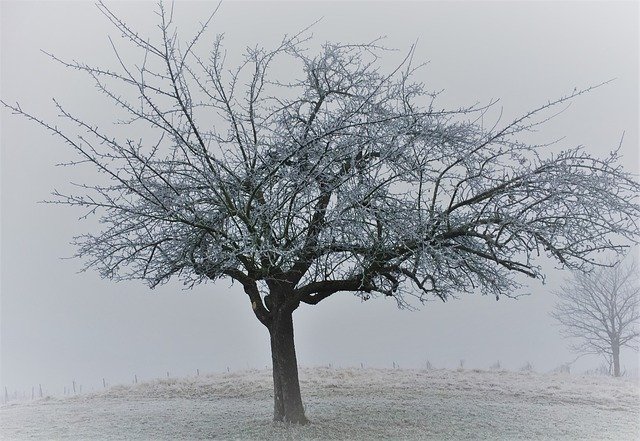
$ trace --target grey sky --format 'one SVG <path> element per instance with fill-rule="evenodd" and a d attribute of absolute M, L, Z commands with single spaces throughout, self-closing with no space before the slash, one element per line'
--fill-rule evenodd
<path fill-rule="evenodd" d="M 238 287 L 222 282 L 185 291 L 175 282 L 150 291 L 142 282 L 118 283 L 102 280 L 93 272 L 77 274 L 82 262 L 59 259 L 73 254 L 70 238 L 96 226 L 94 221 L 77 222 L 78 212 L 64 207 L 40 204 L 56 188 L 65 188 L 71 176 L 91 180 L 93 175 L 53 166 L 70 158 L 69 148 L 28 122 L 2 111 L 2 187 L 0 384 L 24 391 L 39 382 L 56 394 L 74 378 L 78 383 L 96 387 L 104 377 L 113 383 L 131 381 L 134 373 L 141 378 L 220 370 L 270 366 L 268 334 L 253 316 L 247 298 Z M 293 33 L 323 17 L 312 30 L 318 41 L 328 40 L 362 42 L 386 34 L 386 45 L 404 51 L 417 39 L 416 59 L 431 61 L 423 73 L 425 83 L 433 90 L 444 90 L 439 102 L 444 107 L 456 107 L 501 98 L 505 121 L 570 91 L 617 77 L 615 82 L 575 100 L 568 110 L 531 136 L 546 142 L 565 135 L 559 146 L 585 145 L 589 152 L 603 155 L 615 147 L 625 131 L 623 150 L 627 169 L 638 173 L 638 3 L 592 2 L 473 2 L 349 3 L 303 2 L 269 3 L 230 2 L 223 4 L 212 26 L 213 33 L 225 32 L 229 54 L 237 54 L 247 45 L 276 43 L 284 33 Z M 548 314 L 554 300 L 549 291 L 566 275 L 545 262 L 549 272 L 548 285 L 530 284 L 531 295 L 516 301 L 469 296 L 443 304 L 435 301 L 414 312 L 396 310 L 394 301 L 380 299 L 364 303 L 349 294 L 339 294 L 315 307 L 303 306 L 294 315 L 299 360 L 301 365 L 389 365 L 419 366 L 429 359 L 437 367 L 455 367 L 462 358 L 469 367 L 486 367 L 498 360 L 514 370 L 529 361 L 539 370 L 549 370 L 573 358 Z M 117 36 L 107 21 L 90 2 L 27 2 L 2 1 L 1 97 L 52 121 L 56 114 L 51 98 L 56 96 L 71 109 L 104 127 L 111 122 L 111 111 L 87 78 L 53 63 L 39 49 L 55 52 L 59 57 L 116 66 L 106 35 Z M 111 8 L 144 34 L 157 35 L 153 3 L 117 2 Z M 205 2 L 176 2 L 175 13 L 185 38 L 191 37 L 196 22 L 204 19 L 216 4 Z M 584 359 L 578 367 L 597 367 L 599 359 Z M 628 352 L 623 362 L 629 368 L 638 360 Z M 396 61 L 400 54 L 389 54 Z"/>

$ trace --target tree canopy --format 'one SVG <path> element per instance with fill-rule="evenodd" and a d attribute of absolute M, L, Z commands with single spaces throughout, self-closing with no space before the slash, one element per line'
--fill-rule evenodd
<path fill-rule="evenodd" d="M 305 32 L 285 38 L 276 49 L 248 48 L 241 66 L 228 71 L 221 35 L 205 59 L 194 50 L 209 21 L 186 44 L 178 39 L 170 15 L 160 4 L 161 38 L 156 44 L 137 33 L 102 4 L 99 9 L 140 52 L 141 64 L 128 63 L 116 52 L 121 65 L 116 69 L 54 59 L 90 75 L 101 92 L 131 118 L 123 123 L 150 125 L 159 135 L 153 139 L 120 138 L 57 105 L 62 117 L 78 126 L 78 137 L 9 105 L 63 138 L 79 155 L 78 163 L 91 163 L 110 180 L 107 185 L 85 184 L 74 194 L 56 193 L 57 202 L 84 207 L 101 218 L 102 230 L 77 237 L 78 255 L 107 278 L 146 280 L 152 287 L 176 275 L 189 284 L 229 277 L 243 284 L 261 321 L 269 316 L 262 297 L 271 285 L 285 284 L 292 288 L 290 302 L 315 304 L 337 291 L 352 291 L 366 299 L 375 294 L 393 296 L 403 306 L 411 295 L 422 301 L 434 295 L 444 300 L 452 294 L 479 289 L 494 296 L 511 295 L 517 284 L 513 274 L 542 277 L 534 257 L 545 253 L 569 268 L 579 268 L 592 261 L 593 253 L 607 249 L 620 250 L 638 235 L 637 179 L 622 170 L 617 153 L 596 159 L 579 146 L 554 153 L 548 146 L 528 143 L 523 135 L 544 123 L 558 106 L 592 89 L 577 90 L 507 123 L 485 124 L 485 117 L 493 105 L 444 110 L 436 107 L 436 95 L 415 78 L 420 67 L 413 62 L 412 49 L 400 64 L 389 68 L 384 62 L 385 49 L 379 41 L 362 44 L 325 43 L 316 51 Z M 273 78 L 269 72 L 274 63 L 288 65 L 292 78 Z"/>

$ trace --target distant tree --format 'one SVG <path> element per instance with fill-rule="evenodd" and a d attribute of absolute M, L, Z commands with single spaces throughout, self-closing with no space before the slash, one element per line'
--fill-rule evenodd
<path fill-rule="evenodd" d="M 571 348 L 581 354 L 598 354 L 606 357 L 610 367 L 610 373 L 614 376 L 620 376 L 620 349 L 626 346 L 638 350 L 638 343 L 640 339 L 640 330 L 637 323 L 640 318 L 640 287 L 638 283 L 636 264 L 618 263 L 609 267 L 601 267 L 589 272 L 575 272 L 571 280 L 562 285 L 555 293 L 559 299 L 551 315 L 561 324 L 564 335 L 577 341 Z"/>
<path fill-rule="evenodd" d="M 179 43 L 170 14 L 160 5 L 158 43 L 140 35 L 100 3 L 99 8 L 140 54 L 139 64 L 127 63 L 131 56 L 116 52 L 119 65 L 115 69 L 57 60 L 92 77 L 99 90 L 129 117 L 107 131 L 57 105 L 61 118 L 78 128 L 76 134 L 26 112 L 18 105 L 4 105 L 47 128 L 77 151 L 79 164 L 92 164 L 109 183 L 87 182 L 73 194 L 56 193 L 56 202 L 84 208 L 99 217 L 102 230 L 77 237 L 78 256 L 109 279 L 142 279 L 153 287 L 175 276 L 190 285 L 227 277 L 241 284 L 256 317 L 269 330 L 273 363 L 274 420 L 305 423 L 295 352 L 292 314 L 301 303 L 315 305 L 337 292 L 352 292 L 366 300 L 377 295 L 389 296 L 405 307 L 412 296 L 419 301 L 477 290 L 495 296 L 511 296 L 518 284 L 515 275 L 542 276 L 533 258 L 545 252 L 570 268 L 581 268 L 596 250 L 622 250 L 626 239 L 636 239 L 639 208 L 633 197 L 640 185 L 620 168 L 617 152 L 600 160 L 577 147 L 552 155 L 518 137 L 549 119 L 545 112 L 589 90 L 578 91 L 546 104 L 506 124 L 484 125 L 489 106 L 439 111 L 435 106 L 435 96 L 417 82 L 412 50 L 400 64 L 389 69 L 380 62 L 385 50 L 376 42 L 355 45 L 326 43 L 313 52 L 304 34 L 286 37 L 276 49 L 247 48 L 243 64 L 231 71 L 226 68 L 221 36 L 217 38 L 207 59 L 197 56 L 194 49 L 209 21 L 185 44 Z M 274 62 L 286 67 L 279 79 L 269 76 Z M 139 139 L 148 125 L 159 134 L 152 140 Z"/>

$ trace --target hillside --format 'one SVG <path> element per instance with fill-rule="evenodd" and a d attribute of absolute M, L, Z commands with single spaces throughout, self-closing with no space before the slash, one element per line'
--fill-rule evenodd
<path fill-rule="evenodd" d="M 253 371 L 154 381 L 130 386 L 115 386 L 101 392 L 66 398 L 47 398 L 31 402 L 5 405 L 0 410 L 2 439 L 75 439 L 79 440 L 156 439 L 271 439 L 301 440 L 322 439 L 417 439 L 450 440 L 476 439 L 633 440 L 640 434 L 640 388 L 636 382 L 625 379 L 526 372 L 462 370 L 405 370 L 302 368 L 300 374 L 307 414 L 313 423 L 304 427 L 290 427 L 270 422 L 272 401 L 270 371 Z"/>

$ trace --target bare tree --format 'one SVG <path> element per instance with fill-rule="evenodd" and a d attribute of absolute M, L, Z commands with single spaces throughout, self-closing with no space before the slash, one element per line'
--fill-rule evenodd
<path fill-rule="evenodd" d="M 571 279 L 555 292 L 559 299 L 551 315 L 561 324 L 563 334 L 567 337 L 575 339 L 578 343 L 572 345 L 572 349 L 581 354 L 593 354 L 604 355 L 612 366 L 611 372 L 615 377 L 620 376 L 620 349 L 625 346 L 638 350 L 638 343 L 640 336 L 640 329 L 638 329 L 640 293 L 637 277 L 637 264 L 618 263 L 609 267 L 601 267 L 589 272 L 576 272 Z"/>
<path fill-rule="evenodd" d="M 139 64 L 130 63 L 117 51 L 118 68 L 95 67 L 79 62 L 57 61 L 88 74 L 108 100 L 130 117 L 109 132 L 75 115 L 56 102 L 61 118 L 76 127 L 76 134 L 23 111 L 19 105 L 5 105 L 60 137 L 79 154 L 76 164 L 92 164 L 107 180 L 107 184 L 85 183 L 74 193 L 55 192 L 56 202 L 84 208 L 101 220 L 102 230 L 77 237 L 78 255 L 106 279 L 142 279 L 152 287 L 176 277 L 191 285 L 227 277 L 242 285 L 255 316 L 269 330 L 273 363 L 274 420 L 305 423 L 295 352 L 292 314 L 301 303 L 315 305 L 337 292 L 353 292 L 365 301 L 378 294 L 395 298 L 399 306 L 408 306 L 411 296 L 421 302 L 476 290 L 495 296 L 511 296 L 518 284 L 516 275 L 543 276 L 534 258 L 544 252 L 568 267 L 578 269 L 589 263 L 593 252 L 605 249 L 620 251 L 627 240 L 637 238 L 639 208 L 633 197 L 640 185 L 620 168 L 617 152 L 601 160 L 576 147 L 552 155 L 518 137 L 543 123 L 554 109 L 590 89 L 578 91 L 544 105 L 508 123 L 485 126 L 491 106 L 438 111 L 435 96 L 414 79 L 420 66 L 412 64 L 413 49 L 401 63 L 389 68 L 380 61 L 386 50 L 376 41 L 362 45 L 326 43 L 314 50 L 305 32 L 285 38 L 276 49 L 247 48 L 243 64 L 231 71 L 226 67 L 222 36 L 216 39 L 207 58 L 196 55 L 195 48 L 209 21 L 185 45 L 176 36 L 171 12 L 159 7 L 160 33 L 157 43 L 139 34 L 100 3 L 100 10 L 139 53 Z M 286 66 L 291 78 L 272 78 L 269 71 L 276 62 Z M 155 139 L 141 141 L 138 128 L 151 126 L 158 134 Z"/>

